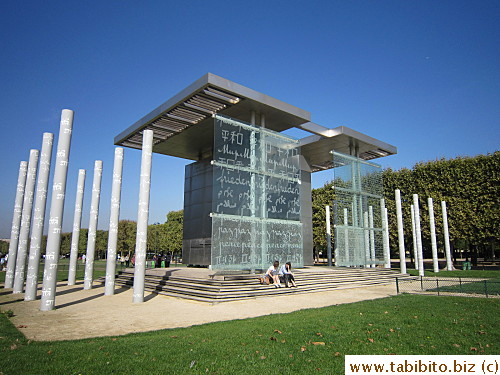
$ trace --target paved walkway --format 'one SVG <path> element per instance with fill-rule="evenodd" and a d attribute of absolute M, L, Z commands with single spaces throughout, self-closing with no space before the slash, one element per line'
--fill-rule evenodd
<path fill-rule="evenodd" d="M 12 310 L 15 314 L 10 320 L 29 339 L 41 341 L 78 339 L 102 336 L 112 336 L 130 333 L 181 327 L 187 327 L 212 322 L 248 318 L 279 313 L 285 313 L 308 308 L 315 308 L 385 297 L 396 294 L 395 285 L 391 285 L 327 291 L 303 294 L 268 297 L 215 304 L 211 304 L 154 294 L 146 294 L 144 303 L 136 304 L 132 303 L 132 289 L 119 289 L 114 296 L 104 296 L 104 287 L 96 286 L 90 290 L 83 290 L 83 281 L 74 286 L 68 286 L 63 282 L 58 284 L 55 310 L 47 312 L 39 312 L 40 300 L 27 302 L 23 300 L 24 294 L 12 294 L 12 289 L 4 289 L 0 284 L 0 307 L 1 311 Z"/>

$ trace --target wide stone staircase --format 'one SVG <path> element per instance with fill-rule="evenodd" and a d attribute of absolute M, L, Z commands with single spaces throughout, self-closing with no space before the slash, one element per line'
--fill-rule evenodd
<path fill-rule="evenodd" d="M 259 274 L 219 273 L 205 269 L 185 268 L 151 269 L 146 270 L 145 283 L 145 290 L 153 293 L 211 303 L 225 302 L 258 297 L 318 292 L 322 291 L 391 284 L 395 287 L 395 278 L 408 278 L 412 277 L 388 269 L 378 268 L 307 267 L 293 270 L 298 288 L 285 288 L 283 283 L 281 288 L 276 288 L 272 285 L 261 285 L 258 280 Z M 133 287 L 134 269 L 123 269 L 116 277 L 115 286 L 129 288 Z M 104 284 L 106 279 L 102 278 L 95 281 Z"/>

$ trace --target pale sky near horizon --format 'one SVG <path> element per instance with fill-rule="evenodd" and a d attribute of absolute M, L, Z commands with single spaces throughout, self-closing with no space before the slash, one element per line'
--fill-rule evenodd
<path fill-rule="evenodd" d="M 27 160 L 31 148 L 41 148 L 43 132 L 54 132 L 56 144 L 61 110 L 67 108 L 76 111 L 69 164 L 63 231 L 71 232 L 78 168 L 87 169 L 87 174 L 82 227 L 88 227 L 93 166 L 95 159 L 104 160 L 99 229 L 108 229 L 115 136 L 208 71 L 311 112 L 312 121 L 327 127 L 347 126 L 397 147 L 399 154 L 376 160 L 384 167 L 411 168 L 416 162 L 490 153 L 500 149 L 500 110 L 499 36 L 500 1 L 423 0 L 337 1 L 194 1 L 186 2 L 164 1 L 6 1 L 0 2 L 0 81 L 1 131 L 0 238 L 9 238 L 20 160 Z M 153 160 L 150 223 L 163 222 L 168 211 L 183 209 L 184 166 L 191 161 L 155 154 Z M 125 149 L 121 219 L 136 220 L 139 182 L 140 150 Z M 313 187 L 319 187 L 333 176 L 331 170 L 313 175 Z"/>

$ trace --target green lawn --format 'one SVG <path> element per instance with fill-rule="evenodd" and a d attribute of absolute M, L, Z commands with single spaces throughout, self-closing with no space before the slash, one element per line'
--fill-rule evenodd
<path fill-rule="evenodd" d="M 0 372 L 7 374 L 231 374 L 261 374 L 271 372 L 283 374 L 311 374 L 315 373 L 342 374 L 345 354 L 451 354 L 460 355 L 483 354 L 500 354 L 500 299 L 400 295 L 383 299 L 248 319 L 214 323 L 180 329 L 173 329 L 115 337 L 53 342 L 29 342 L 12 325 L 5 315 L 0 314 Z"/>
<path fill-rule="evenodd" d="M 58 263 L 57 281 L 65 281 L 68 279 L 69 263 L 69 259 L 61 259 Z M 94 262 L 94 271 L 93 275 L 95 279 L 105 275 L 106 267 L 106 260 L 98 260 Z M 76 280 L 83 280 L 84 277 L 85 266 L 80 259 L 77 264 Z M 42 283 L 44 268 L 44 262 L 40 262 L 39 271 L 38 281 Z M 5 282 L 5 272 L 0 272 L 0 282 Z M 121 269 L 121 264 L 119 263 L 116 267 L 117 271 Z"/>

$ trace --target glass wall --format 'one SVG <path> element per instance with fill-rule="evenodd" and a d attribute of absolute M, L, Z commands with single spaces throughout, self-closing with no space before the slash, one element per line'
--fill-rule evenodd
<path fill-rule="evenodd" d="M 380 165 L 351 156 L 333 151 L 334 171 L 334 182 L 335 196 L 333 213 L 335 230 L 335 265 L 340 266 L 364 266 L 373 267 L 378 264 L 384 264 L 382 223 L 381 214 L 381 200 L 383 196 L 382 171 Z"/>
<path fill-rule="evenodd" d="M 275 260 L 282 262 L 290 261 L 295 267 L 303 266 L 302 235 L 302 225 L 300 221 L 300 173 L 299 156 L 300 150 L 297 140 L 276 132 L 226 117 L 216 115 L 214 125 L 213 186 L 212 225 L 212 268 L 217 269 L 266 269 Z"/>

